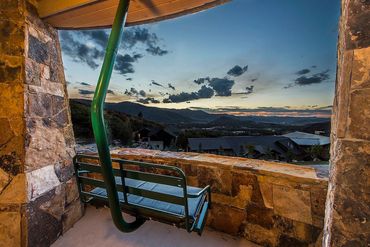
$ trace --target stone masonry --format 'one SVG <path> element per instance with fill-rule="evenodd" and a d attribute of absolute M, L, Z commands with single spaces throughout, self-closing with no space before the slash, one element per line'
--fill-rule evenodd
<path fill-rule="evenodd" d="M 325 202 L 327 191 L 327 177 L 323 177 L 320 172 L 313 168 L 252 159 L 230 157 L 207 154 L 168 152 L 140 149 L 120 149 L 114 151 L 114 156 L 126 159 L 171 165 L 181 168 L 186 174 L 189 185 L 202 187 L 211 184 L 213 206 L 209 213 L 207 223 L 211 228 L 237 236 L 243 237 L 250 241 L 269 247 L 316 247 L 321 246 L 324 221 Z"/>
<path fill-rule="evenodd" d="M 78 193 L 75 179 L 73 175 L 74 138 L 72 128 L 65 80 L 57 31 L 41 21 L 38 17 L 33 2 L 24 0 L 1 0 L 0 5 L 0 145 L 0 246 L 48 246 L 73 225 L 82 215 L 82 206 L 78 197 Z"/>
<path fill-rule="evenodd" d="M 333 110 L 331 141 L 331 169 L 326 209 L 325 230 L 323 246 L 339 247 L 343 246 L 350 247 L 365 247 L 370 245 L 370 196 L 369 192 L 370 178 L 370 0 L 342 0 L 342 10 L 339 28 L 338 57 L 338 63 L 336 89 Z"/>

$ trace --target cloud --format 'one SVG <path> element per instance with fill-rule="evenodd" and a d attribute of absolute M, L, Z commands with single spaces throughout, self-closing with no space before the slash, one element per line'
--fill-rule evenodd
<path fill-rule="evenodd" d="M 134 88 L 130 88 L 130 90 L 128 90 L 126 89 L 124 93 L 125 95 L 130 96 L 135 96 L 139 95 L 139 92 Z"/>
<path fill-rule="evenodd" d="M 199 85 L 203 84 L 207 84 L 210 87 L 215 91 L 217 96 L 231 96 L 231 90 L 235 83 L 235 81 L 228 78 L 227 77 L 223 78 L 215 78 L 206 77 L 202 78 L 199 78 L 193 81 L 195 83 Z"/>
<path fill-rule="evenodd" d="M 151 82 L 152 86 L 153 85 L 161 87 L 165 87 L 163 85 L 159 83 L 154 81 L 153 79 Z"/>
<path fill-rule="evenodd" d="M 308 76 L 304 75 L 299 77 L 294 80 L 294 83 L 291 83 L 284 87 L 284 89 L 287 89 L 296 86 L 305 86 L 313 84 L 318 84 L 326 81 L 330 78 L 329 71 L 330 70 L 325 70 L 325 71 Z"/>
<path fill-rule="evenodd" d="M 79 94 L 82 95 L 92 95 L 96 92 L 94 90 L 78 89 Z M 107 92 L 108 94 L 115 95 L 115 92 L 113 90 L 109 90 L 108 88 Z"/>
<path fill-rule="evenodd" d="M 248 95 L 253 93 L 254 91 L 254 85 L 250 85 L 252 86 L 247 86 L 245 89 L 247 90 L 243 92 L 236 93 L 234 94 L 239 94 Z"/>
<path fill-rule="evenodd" d="M 61 43 L 63 54 L 71 58 L 74 62 L 86 64 L 93 69 L 97 69 L 102 62 L 105 54 L 105 51 L 109 36 L 108 31 L 104 30 L 70 31 L 64 31 L 60 31 Z M 169 52 L 160 46 L 160 40 L 156 34 L 151 32 L 145 28 L 130 28 L 125 31 L 123 41 L 123 47 L 118 54 L 114 70 L 122 75 L 135 72 L 133 64 L 143 57 L 145 52 L 150 55 L 161 56 L 165 55 Z M 134 47 L 143 51 L 143 54 L 123 55 L 122 51 L 128 52 L 133 50 Z M 140 44 L 142 46 L 135 47 Z"/>
<path fill-rule="evenodd" d="M 192 93 L 182 92 L 178 94 L 170 95 L 169 96 L 169 97 L 163 100 L 163 103 L 177 103 L 190 101 L 199 99 L 204 98 L 209 98 L 213 97 L 214 93 L 214 90 L 211 88 L 204 85 L 196 92 L 190 92 Z"/>
<path fill-rule="evenodd" d="M 168 87 L 173 90 L 177 90 L 176 89 L 171 83 L 168 83 Z"/>
<path fill-rule="evenodd" d="M 246 92 L 247 90 L 248 94 L 253 92 L 254 88 L 254 85 L 250 85 L 252 86 L 246 87 Z"/>
<path fill-rule="evenodd" d="M 138 103 L 147 104 L 152 103 L 156 104 L 160 103 L 160 101 L 155 99 L 151 97 L 147 97 L 149 98 L 142 98 L 137 100 Z"/>
<path fill-rule="evenodd" d="M 206 77 L 204 78 L 200 78 L 193 81 L 195 83 L 199 85 L 203 84 L 210 81 L 210 77 Z"/>
<path fill-rule="evenodd" d="M 302 75 L 310 73 L 310 69 L 303 69 L 298 71 L 294 74 L 298 75 Z"/>
<path fill-rule="evenodd" d="M 95 47 L 91 47 L 74 37 L 71 32 L 65 31 L 61 31 L 60 33 L 62 48 L 63 53 L 70 57 L 74 61 L 80 63 L 84 63 L 93 69 L 97 68 L 104 55 L 103 51 Z"/>
<path fill-rule="evenodd" d="M 95 43 L 99 45 L 100 47 L 105 48 L 107 44 L 109 36 L 107 31 L 103 30 L 87 30 L 83 31 L 80 31 L 79 34 L 81 36 L 84 38 L 95 41 Z"/>
<path fill-rule="evenodd" d="M 124 48 L 128 49 L 132 48 L 138 44 L 144 45 L 147 48 L 145 49 L 149 54 L 153 55 L 162 56 L 168 54 L 168 51 L 164 49 L 159 46 L 160 40 L 156 34 L 151 32 L 146 28 L 138 27 L 134 27 L 126 30 L 123 37 L 123 44 Z"/>
<path fill-rule="evenodd" d="M 81 89 L 77 90 L 79 91 L 79 94 L 84 95 L 90 95 L 94 94 L 94 91 L 90 90 Z"/>
<path fill-rule="evenodd" d="M 151 46 L 145 50 L 147 51 L 147 52 L 152 55 L 158 56 L 162 56 L 168 54 L 168 51 L 163 49 L 158 46 Z"/>
<path fill-rule="evenodd" d="M 227 73 L 228 75 L 236 77 L 240 76 L 245 73 L 248 69 L 248 65 L 247 65 L 242 68 L 241 66 L 237 65 L 234 66 L 234 67 L 230 69 Z"/>
<path fill-rule="evenodd" d="M 217 96 L 231 96 L 231 90 L 236 81 L 232 80 L 231 80 L 227 78 L 212 78 L 209 83 L 209 86 L 215 90 Z"/>
<path fill-rule="evenodd" d="M 198 92 L 197 93 L 200 99 L 201 98 L 209 98 L 213 97 L 214 93 L 214 90 L 213 89 L 208 87 L 204 85 L 198 90 Z"/>
<path fill-rule="evenodd" d="M 296 79 L 295 80 L 295 84 L 301 86 L 320 83 L 329 79 L 330 78 L 329 73 L 328 75 L 329 70 L 325 70 L 325 71 L 318 73 L 308 77 L 304 76 L 299 77 Z"/>
<path fill-rule="evenodd" d="M 143 90 L 138 91 L 138 90 L 132 87 L 131 86 L 130 90 L 128 90 L 126 89 L 124 93 L 125 95 L 129 96 L 133 96 L 140 97 L 138 96 L 145 97 L 146 97 L 146 92 Z"/>
<path fill-rule="evenodd" d="M 146 92 L 144 90 L 140 90 L 139 93 L 140 96 L 145 97 L 146 96 Z"/>
<path fill-rule="evenodd" d="M 255 115 L 262 116 L 293 116 L 298 117 L 296 116 L 307 117 L 324 117 L 328 118 L 331 116 L 332 106 L 321 106 L 305 108 L 296 108 L 288 106 L 284 107 L 272 107 L 274 106 L 267 107 L 249 108 L 245 108 L 230 106 L 232 107 L 223 107 L 214 109 L 198 107 L 193 107 L 190 109 L 197 110 L 203 110 L 207 112 L 216 113 L 223 113 L 242 116 L 257 116 Z"/>
<path fill-rule="evenodd" d="M 243 93 L 247 95 L 253 93 L 254 91 L 254 85 L 250 85 L 252 86 L 247 87 L 249 86 L 246 87 L 246 92 Z"/>
<path fill-rule="evenodd" d="M 120 74 L 125 75 L 123 74 L 134 73 L 135 71 L 133 65 L 133 63 L 139 61 L 137 60 L 143 57 L 141 54 L 135 54 L 132 56 L 127 54 L 123 55 L 119 54 L 118 56 L 117 54 L 116 61 L 114 67 L 115 71 L 116 71 Z"/>

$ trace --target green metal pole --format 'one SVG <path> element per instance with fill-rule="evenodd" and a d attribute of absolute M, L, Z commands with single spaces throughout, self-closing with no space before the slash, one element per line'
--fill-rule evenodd
<path fill-rule="evenodd" d="M 138 218 L 133 222 L 131 223 L 126 222 L 123 217 L 120 206 L 119 199 L 112 167 L 112 163 L 104 119 L 104 103 L 106 96 L 119 45 L 122 38 L 123 29 L 126 19 L 130 0 L 120 0 L 109 39 L 104 60 L 95 92 L 91 107 L 91 116 L 93 131 L 98 150 L 100 161 L 102 168 L 102 172 L 107 192 L 110 210 L 114 223 L 119 230 L 123 232 L 130 232 L 135 230 L 144 223 L 144 219 Z"/>

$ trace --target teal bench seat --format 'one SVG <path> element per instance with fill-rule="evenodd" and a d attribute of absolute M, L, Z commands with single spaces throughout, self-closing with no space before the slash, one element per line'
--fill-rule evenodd
<path fill-rule="evenodd" d="M 126 212 L 137 217 L 154 220 L 184 228 L 189 232 L 194 231 L 201 235 L 205 224 L 208 211 L 210 204 L 210 187 L 200 188 L 185 185 L 186 181 L 185 174 L 177 167 L 117 159 L 112 160 L 120 165 L 120 169 L 113 169 L 115 177 L 115 182 L 122 211 Z M 84 162 L 84 160 L 99 159 L 94 156 L 78 155 L 75 160 L 75 166 L 78 184 L 81 197 L 84 202 L 94 204 L 102 203 L 108 206 L 108 196 L 105 187 L 104 182 L 92 175 L 101 173 L 101 167 L 96 164 Z M 164 175 L 157 172 L 162 170 L 176 174 L 174 175 Z M 133 170 L 132 167 L 138 168 L 141 170 Z"/>

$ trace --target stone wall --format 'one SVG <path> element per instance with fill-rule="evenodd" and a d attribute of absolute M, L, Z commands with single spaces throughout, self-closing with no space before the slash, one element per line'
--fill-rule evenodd
<path fill-rule="evenodd" d="M 82 206 L 79 200 L 76 183 L 73 173 L 74 140 L 65 81 L 57 31 L 40 20 L 37 15 L 32 1 L 21 0 L 17 1 L 9 0 L 2 0 L 0 4 L 0 134 L 0 243 L 6 246 L 49 246 L 60 235 L 71 227 L 82 215 Z"/>
<path fill-rule="evenodd" d="M 321 246 L 322 232 L 324 221 L 324 212 L 327 187 L 327 178 L 320 175 L 321 173 L 312 168 L 250 159 L 230 157 L 207 154 L 166 152 L 138 149 L 123 149 L 114 151 L 114 157 L 178 166 L 186 173 L 189 185 L 201 186 L 211 185 L 213 206 L 208 217 L 208 225 L 214 229 L 234 235 L 241 236 L 249 240 L 264 246 Z"/>
<path fill-rule="evenodd" d="M 370 197 L 369 193 L 370 175 L 370 47 L 370 1 L 348 0 L 342 0 L 342 11 L 339 29 L 338 56 L 338 63 L 336 89 L 333 111 L 331 140 L 331 165 L 329 190 L 326 208 L 325 233 L 323 245 L 336 247 L 343 246 L 359 247 L 366 246 L 370 243 Z"/>
<path fill-rule="evenodd" d="M 6 246 L 18 246 L 25 244 L 26 239 L 21 237 L 22 228 L 25 228 L 26 216 L 25 212 L 26 198 L 26 180 L 24 170 L 25 151 L 24 148 L 25 143 L 24 134 L 25 125 L 24 120 L 24 67 L 25 59 L 24 54 L 25 46 L 24 42 L 25 30 L 24 16 L 22 12 L 24 7 L 20 5 L 17 1 L 1 1 L 0 6 L 0 108 L 0 214 L 0 242 Z"/>

